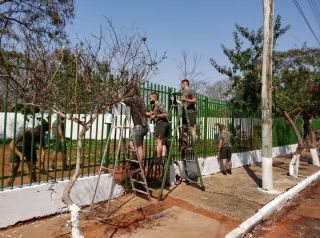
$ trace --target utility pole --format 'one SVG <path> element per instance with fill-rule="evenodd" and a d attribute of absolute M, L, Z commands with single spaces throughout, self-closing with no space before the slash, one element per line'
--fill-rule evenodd
<path fill-rule="evenodd" d="M 273 189 L 272 159 L 272 66 L 273 44 L 273 26 L 274 4 L 274 0 L 263 0 L 264 14 L 264 38 L 263 53 L 262 76 L 261 106 L 262 114 L 262 149 L 261 153 L 262 161 L 262 189 L 268 191 L 272 191 Z"/>

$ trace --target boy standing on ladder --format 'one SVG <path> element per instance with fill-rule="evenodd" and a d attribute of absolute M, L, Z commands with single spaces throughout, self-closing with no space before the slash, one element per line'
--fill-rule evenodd
<path fill-rule="evenodd" d="M 152 92 L 149 96 L 149 101 L 151 105 L 152 111 L 146 113 L 150 118 L 154 120 L 156 125 L 155 130 L 155 135 L 157 143 L 157 148 L 156 161 L 155 159 L 156 164 L 160 164 L 164 166 L 167 154 L 167 138 L 169 134 L 169 124 L 168 120 L 167 113 L 163 105 L 158 99 L 158 95 L 156 92 Z"/>
<path fill-rule="evenodd" d="M 181 101 L 177 100 L 178 104 L 184 103 L 182 102 L 186 103 L 186 112 L 184 108 L 183 110 L 182 121 L 183 125 L 182 142 L 181 150 L 183 151 L 183 150 L 187 149 L 188 145 L 188 134 L 190 128 L 193 141 L 195 144 L 196 140 L 196 117 L 197 115 L 195 106 L 197 102 L 196 96 L 196 92 L 193 90 L 191 90 L 189 80 L 185 79 L 181 81 L 181 85 L 182 93 Z M 188 124 L 188 119 L 189 121 L 190 127 L 189 129 Z"/>
<path fill-rule="evenodd" d="M 143 148 L 143 144 L 144 136 L 147 134 L 148 130 L 148 125 L 146 115 L 146 107 L 145 103 L 143 99 L 140 95 L 139 89 L 136 85 L 134 88 L 132 88 L 128 95 L 123 101 L 126 105 L 130 107 L 130 109 L 134 126 L 132 130 L 132 137 L 134 141 L 134 145 L 131 140 L 130 142 L 130 146 L 132 150 L 136 150 L 136 152 L 138 158 L 141 163 L 143 163 L 144 153 Z"/>

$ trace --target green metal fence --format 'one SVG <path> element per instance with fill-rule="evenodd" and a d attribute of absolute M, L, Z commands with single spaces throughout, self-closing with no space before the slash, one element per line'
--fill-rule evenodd
<path fill-rule="evenodd" d="M 76 148 L 76 140 L 81 126 L 71 121 L 66 121 L 62 123 L 56 115 L 49 112 L 37 111 L 36 108 L 22 107 L 16 104 L 9 103 L 8 96 L 5 92 L 3 96 L 3 110 L 0 114 L 0 127 L 1 149 L 0 156 L 1 176 L 0 189 L 10 188 L 44 182 L 64 180 L 70 178 L 75 168 Z M 233 151 L 237 152 L 260 149 L 261 143 L 261 122 L 259 117 L 248 117 L 244 115 L 234 115 L 232 106 L 225 101 L 210 98 L 203 95 L 197 95 L 197 134 L 198 138 L 196 148 L 198 156 L 205 158 L 217 154 L 218 130 L 216 123 L 224 123 L 232 134 Z M 113 136 L 104 158 L 103 156 L 107 138 L 111 130 L 111 124 L 106 123 L 107 112 L 98 116 L 94 124 L 87 133 L 82 146 L 81 163 L 81 176 L 88 176 L 97 174 L 101 160 L 104 160 L 104 165 L 112 168 L 118 139 L 116 132 Z M 150 83 L 146 83 L 141 86 L 141 94 L 145 99 L 148 110 L 150 106 L 146 97 L 152 92 L 157 91 L 159 98 L 169 112 L 171 107 L 171 94 L 180 90 L 171 87 Z M 275 118 L 273 128 L 273 145 L 278 146 L 295 143 L 294 136 L 288 124 L 281 118 Z M 144 143 L 145 159 L 149 160 L 154 157 L 155 147 L 155 141 L 152 133 L 148 133 Z M 21 160 L 19 165 L 19 158 L 15 154 L 16 148 L 22 153 L 21 158 L 28 157 L 30 161 Z M 124 144 L 121 155 L 122 159 L 128 154 L 126 145 Z M 125 178 L 121 173 L 121 168 L 124 172 L 123 160 L 120 160 L 121 166 L 118 178 Z M 123 120 L 122 112 L 121 115 L 115 119 L 118 124 Z M 88 116 L 80 113 L 78 117 Z M 125 137 L 130 137 L 127 130 Z M 59 133 L 60 129 L 63 133 L 62 137 Z M 174 156 L 179 157 L 178 151 Z M 46 128 L 44 121 L 48 123 Z"/>

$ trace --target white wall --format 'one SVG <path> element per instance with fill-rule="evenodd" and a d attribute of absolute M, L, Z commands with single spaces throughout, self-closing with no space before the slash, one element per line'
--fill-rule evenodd
<path fill-rule="evenodd" d="M 232 167 L 235 168 L 242 167 L 254 163 L 261 162 L 261 150 L 255 150 L 251 151 L 238 153 L 232 153 Z M 217 156 L 212 156 L 214 157 L 199 158 L 199 163 L 201 171 L 202 176 L 207 176 L 221 171 Z M 273 158 L 279 156 L 283 156 L 289 154 L 294 153 L 297 147 L 297 143 L 292 145 L 282 146 L 273 148 Z M 189 162 L 186 166 L 191 170 L 196 171 L 195 163 Z M 179 165 L 181 176 L 183 177 L 185 176 L 182 162 L 180 162 Z"/>
<path fill-rule="evenodd" d="M 0 192 L 0 209 L 2 216 L 0 216 L 0 228 L 6 227 L 10 225 L 13 225 L 18 222 L 27 220 L 38 217 L 42 217 L 66 211 L 67 209 L 66 205 L 62 202 L 62 195 L 64 187 L 68 181 L 62 181 L 54 183 L 47 183 L 8 190 Z M 79 178 L 76 183 L 71 193 L 71 197 L 78 206 L 90 205 L 92 200 L 95 186 L 97 180 L 97 176 L 90 176 L 92 177 Z M 111 174 L 102 174 L 100 180 L 95 201 L 96 202 L 104 201 L 108 198 L 111 186 L 113 180 Z M 116 184 L 113 195 L 113 198 L 123 194 L 123 188 Z"/>

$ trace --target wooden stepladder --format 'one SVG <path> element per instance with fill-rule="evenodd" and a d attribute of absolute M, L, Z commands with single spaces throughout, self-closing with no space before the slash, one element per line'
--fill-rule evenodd
<path fill-rule="evenodd" d="M 109 211 L 112 197 L 116 185 L 115 180 L 116 174 L 118 170 L 118 166 L 121 152 L 121 147 L 123 146 L 125 138 L 125 130 L 128 129 L 130 130 L 130 135 L 132 135 L 132 127 L 127 126 L 130 120 L 130 115 L 129 110 L 124 103 L 119 103 L 113 107 L 113 117 L 117 117 L 121 115 L 119 112 L 119 107 L 123 107 L 125 114 L 124 119 L 120 121 L 120 125 L 116 125 L 116 120 L 112 120 L 111 125 L 111 129 L 107 139 L 106 146 L 102 157 L 97 180 L 93 197 L 91 204 L 93 204 L 95 199 L 98 186 L 102 172 L 103 171 L 109 172 L 112 176 L 112 180 L 111 187 L 108 197 L 108 201 L 106 213 L 106 218 L 108 218 Z M 143 163 L 142 158 L 140 159 L 138 158 L 137 147 L 134 139 L 131 139 L 132 143 L 132 148 L 130 148 L 131 154 L 136 156 L 130 156 L 133 158 L 126 158 L 127 165 L 126 168 L 126 172 L 129 176 L 130 182 L 133 190 L 136 195 L 141 194 L 145 195 L 151 201 L 150 194 L 143 167 Z M 115 133 L 118 138 L 117 145 L 117 149 L 112 169 L 108 165 L 104 166 L 104 159 L 109 148 L 111 137 Z M 129 155 L 129 152 L 124 154 Z"/>

